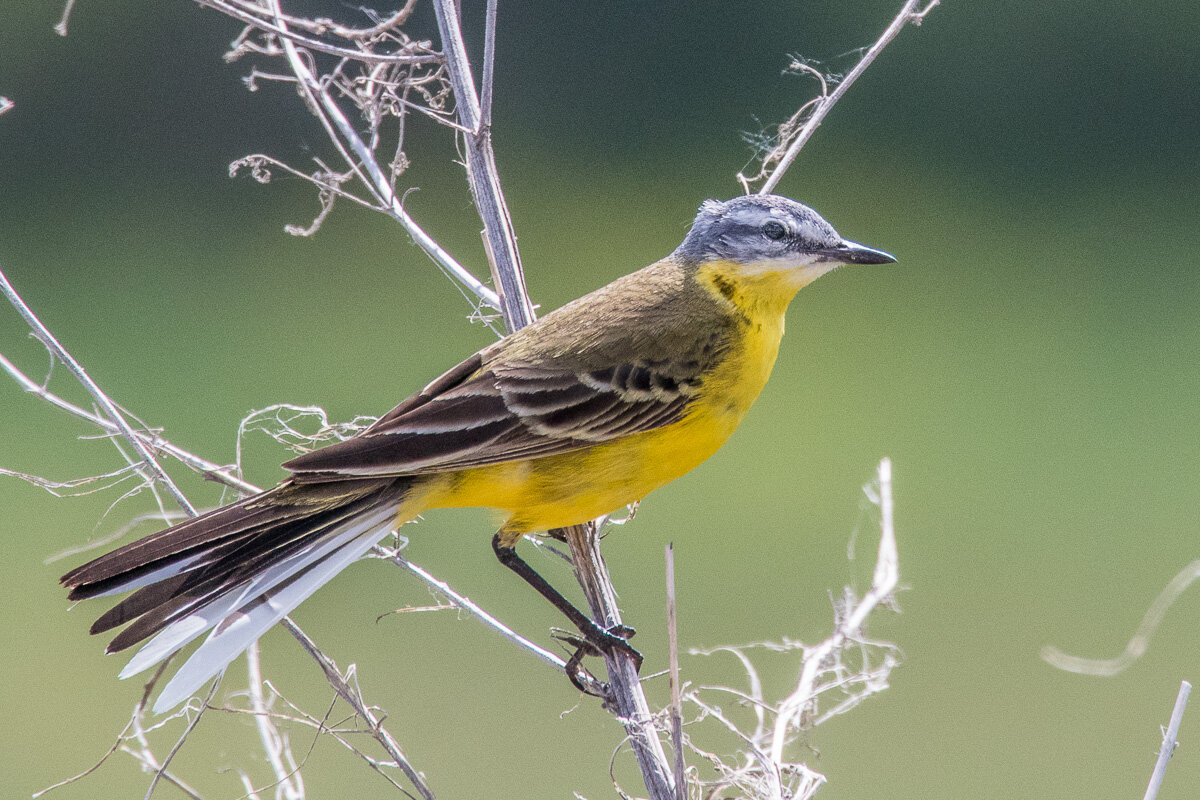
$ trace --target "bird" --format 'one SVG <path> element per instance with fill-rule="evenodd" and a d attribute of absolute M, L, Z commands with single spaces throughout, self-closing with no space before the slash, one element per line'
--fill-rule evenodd
<path fill-rule="evenodd" d="M 625 507 L 695 468 L 719 449 L 740 423 L 768 380 L 780 348 L 786 310 L 798 290 L 840 266 L 894 263 L 893 255 L 842 238 L 815 210 L 780 195 L 749 195 L 703 202 L 686 237 L 671 254 L 557 309 L 466 358 L 353 437 L 300 455 L 282 464 L 289 474 L 279 485 L 134 541 L 72 570 L 60 579 L 73 601 L 131 592 L 91 625 L 93 635 L 124 627 L 106 647 L 109 654 L 145 642 L 120 673 L 123 679 L 155 666 L 204 634 L 209 634 L 165 685 L 155 701 L 154 712 L 168 711 L 191 696 L 284 616 L 401 525 L 432 509 L 456 507 L 498 509 L 504 521 L 491 540 L 497 557 L 563 611 L 582 633 L 581 651 L 621 651 L 640 665 L 642 656 L 626 642 L 633 629 L 603 630 L 519 558 L 515 546 L 523 536 L 577 525 Z M 578 653 L 567 666 L 572 682 L 583 688 Z"/>

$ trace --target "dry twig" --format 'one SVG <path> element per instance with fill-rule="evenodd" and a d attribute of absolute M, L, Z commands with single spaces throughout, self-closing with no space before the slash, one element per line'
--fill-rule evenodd
<path fill-rule="evenodd" d="M 256 180 L 267 181 L 272 167 L 284 169 L 314 183 L 320 189 L 321 211 L 310 226 L 289 226 L 294 235 L 311 235 L 341 197 L 378 210 L 397 220 L 415 242 L 482 307 L 500 309 L 510 332 L 532 322 L 535 313 L 526 291 L 512 223 L 502 191 L 491 142 L 497 0 L 487 0 L 482 84 L 477 90 L 462 35 L 459 10 L 452 0 L 433 0 L 443 50 L 410 38 L 401 30 L 416 2 L 410 0 L 398 11 L 363 28 L 287 14 L 278 0 L 197 0 L 246 25 L 227 55 L 228 61 L 250 55 L 283 60 L 287 73 L 272 74 L 253 69 L 246 82 L 252 90 L 261 79 L 292 82 L 321 124 L 343 163 L 341 172 L 318 161 L 319 171 L 309 175 L 262 154 L 237 161 L 230 171 L 248 166 Z M 395 184 L 409 163 L 404 151 L 405 120 L 412 110 L 462 136 L 469 187 L 483 223 L 483 240 L 496 292 L 486 286 L 424 231 L 406 211 Z M 817 696 L 852 679 L 834 668 L 834 680 L 817 683 L 831 669 L 825 659 L 850 643 L 869 646 L 859 633 L 867 613 L 889 595 L 895 580 L 894 543 L 888 573 L 882 542 L 875 586 L 861 602 L 849 596 L 833 638 L 805 652 L 805 670 L 796 691 L 776 709 L 763 704 L 757 675 L 743 653 L 733 650 L 750 672 L 756 723 L 749 750 L 782 791 L 785 774 L 793 777 L 792 789 L 819 786 L 822 778 L 801 765 L 784 764 L 781 751 L 791 731 L 839 712 L 839 706 L 812 721 Z M 0 356 L 0 365 L 28 391 L 128 442 L 148 486 L 163 485 L 190 514 L 191 506 L 153 459 L 153 453 L 168 455 L 241 492 L 258 491 L 230 470 L 176 448 L 155 432 L 135 429 L 27 309 L 1 273 L 4 292 L 56 358 L 62 361 L 93 396 L 103 413 L 93 413 L 67 402 L 30 379 Z M 677 765 L 673 774 L 659 738 L 661 720 L 651 713 L 632 661 L 621 655 L 607 655 L 608 700 L 625 729 L 651 797 L 658 800 L 685 796 L 679 697 L 674 703 Z M 777 153 L 768 155 L 758 181 L 775 164 L 761 191 L 770 191 L 829 109 L 905 24 L 918 22 L 939 2 L 911 0 L 844 81 L 793 116 Z M 599 551 L 600 520 L 559 532 L 569 543 L 576 574 L 597 623 L 608 629 L 621 624 L 615 591 Z M 426 800 L 433 795 L 357 689 L 289 618 L 283 623 L 321 666 L 333 688 L 369 726 L 370 732 Z M 280 791 L 289 798 L 303 797 L 303 785 L 266 704 L 255 654 L 250 654 L 251 708 Z M 375 552 L 412 571 L 453 602 L 546 662 L 562 668 L 562 660 L 511 631 L 462 596 L 393 551 Z M 319 410 L 277 406 L 273 436 L 292 445 L 312 439 L 294 429 L 285 413 L 315 413 Z M 147 751 L 134 755 L 168 781 L 174 779 Z M 881 495 L 886 490 L 885 525 L 890 528 L 890 485 L 884 475 L 885 461 L 880 472 Z M 733 728 L 715 707 L 689 696 L 705 713 Z M 355 430 L 328 426 L 322 416 L 322 434 L 338 438 Z M 343 107 L 356 108 L 367 126 L 364 136 Z M 145 739 L 140 716 L 145 697 L 134 717 L 135 738 Z M 766 714 L 776 717 L 767 757 Z M 385 144 L 395 153 L 389 160 L 378 157 Z M 366 195 L 359 197 L 347 188 L 354 180 Z M 309 725 L 315 716 L 287 717 Z M 392 118 L 397 124 L 389 134 L 384 124 Z M 64 34 L 70 3 L 60 24 Z M 680 688 L 674 656 L 675 692 Z M 199 796 L 180 782 L 186 794 Z"/>
<path fill-rule="evenodd" d="M 55 359 L 64 365 L 88 393 L 103 413 L 138 455 L 140 460 L 136 468 L 144 477 L 146 484 L 163 486 L 181 508 L 194 515 L 195 511 L 182 493 L 157 462 L 144 441 L 134 433 L 128 422 L 115 405 L 100 389 L 82 367 L 63 347 L 18 295 L 4 274 L 0 271 L 0 291 Z"/>
<path fill-rule="evenodd" d="M 257 487 L 242 481 L 230 472 L 174 446 L 158 435 L 135 430 L 112 419 L 89 413 L 63 400 L 32 381 L 6 359 L 0 356 L 0 365 L 26 389 L 79 417 L 85 419 L 114 434 L 122 436 L 144 454 L 144 462 L 162 472 L 150 451 L 167 453 L 210 474 L 220 474 L 222 481 L 252 493 L 260 491 Z M 147 686 L 130 724 L 118 739 L 116 750 L 128 753 L 155 773 L 146 796 L 151 794 L 161 778 L 182 787 L 190 796 L 199 797 L 197 793 L 168 771 L 166 766 L 198 722 L 200 714 L 196 713 L 166 759 L 160 764 L 154 758 L 142 722 L 148 697 L 166 665 L 165 663 Z M 85 372 L 48 330 L 11 286 L 4 274 L 0 271 L 0 289 L 55 358 L 72 366 L 71 372 L 87 389 L 102 409 L 116 409 L 116 405 L 90 377 L 84 383 Z M 358 710 L 362 708 L 375 736 L 428 800 L 432 800 L 432 795 L 419 776 L 404 760 L 395 741 L 370 711 L 356 689 L 356 701 L 347 700 Z M 332 663 L 299 628 L 287 619 L 287 627 L 304 645 L 342 696 L 349 697 L 344 680 L 335 681 L 333 676 L 341 677 Z M 185 514 L 196 515 L 194 509 L 185 501 Z M 128 741 L 137 741 L 142 747 L 132 748 Z M 215 692 L 219 679 L 213 685 L 210 696 Z"/>
<path fill-rule="evenodd" d="M 783 766 L 783 749 L 787 741 L 789 728 L 800 722 L 801 715 L 813 706 L 818 692 L 817 676 L 829 666 L 828 661 L 849 642 L 860 641 L 862 627 L 868 615 L 881 603 L 889 601 L 899 582 L 898 558 L 893 521 L 893 503 L 891 489 L 891 461 L 885 457 L 880 463 L 878 473 L 878 503 L 881 514 L 881 538 L 872 586 L 860 602 L 848 602 L 845 614 L 831 637 L 810 650 L 806 650 L 804 667 L 797 689 L 780 704 L 771 741 L 771 759 L 776 765 Z"/>
<path fill-rule="evenodd" d="M 1093 659 L 1070 655 L 1056 647 L 1047 645 L 1041 651 L 1042 658 L 1056 668 L 1073 673 L 1110 677 L 1123 671 L 1146 652 L 1150 639 L 1171 607 L 1178 599 L 1200 576 L 1200 560 L 1195 560 L 1180 570 L 1150 605 L 1136 631 L 1127 643 L 1122 653 L 1112 659 Z"/>
<path fill-rule="evenodd" d="M 283 800 L 304 800 L 305 794 L 302 776 L 291 753 L 290 744 L 286 735 L 281 733 L 274 724 L 263 690 L 264 681 L 262 676 L 258 644 L 256 640 L 246 651 L 248 679 L 248 693 L 256 727 L 266 758 L 276 778 L 277 796 L 282 795 Z"/>
<path fill-rule="evenodd" d="M 688 691 L 683 698 L 701 710 L 701 719 L 711 719 L 738 738 L 744 748 L 738 764 L 696 747 L 694 735 L 687 740 L 692 751 L 706 759 L 717 773 L 717 778 L 700 784 L 706 797 L 736 797 L 754 800 L 803 800 L 814 795 L 826 778 L 806 765 L 785 759 L 785 750 L 794 739 L 885 688 L 892 669 L 900 662 L 894 645 L 868 639 L 862 629 L 869 614 L 881 605 L 890 604 L 898 582 L 898 559 L 894 533 L 890 459 L 881 460 L 876 483 L 864 487 L 870 501 L 879 508 L 881 535 L 871 588 L 860 600 L 847 589 L 844 598 L 835 607 L 835 630 L 829 638 L 813 647 L 794 641 L 690 651 L 694 654 L 732 653 L 746 670 L 750 689 L 747 693 L 727 687 L 704 686 Z M 752 648 L 782 653 L 802 652 L 799 681 L 789 695 L 779 702 L 767 703 L 758 671 L 748 653 Z M 754 712 L 753 728 L 749 730 L 732 719 L 708 696 L 714 692 L 732 695 Z M 832 706 L 821 711 L 820 704 L 833 696 Z"/>
<path fill-rule="evenodd" d="M 1160 788 L 1164 778 L 1167 765 L 1175 750 L 1178 745 L 1178 733 L 1192 687 L 1190 683 L 1182 680 L 1168 725 L 1163 731 L 1163 739 L 1147 790 L 1144 796 L 1144 800 L 1156 800 Z"/>
<path fill-rule="evenodd" d="M 336 663 L 321 651 L 312 640 L 288 616 L 279 623 L 291 633 L 322 668 L 328 681 L 342 699 L 363 719 L 368 723 L 370 733 L 381 745 L 425 800 L 434 800 L 433 793 L 426 784 L 423 777 L 408 761 L 394 737 L 383 727 L 381 718 L 377 716 L 362 696 L 361 690 L 351 682 L 352 673 L 343 674 L 337 667 Z"/>
<path fill-rule="evenodd" d="M 670 732 L 674 756 L 673 771 L 677 800 L 687 800 L 686 778 L 686 767 L 683 750 L 682 707 L 678 656 L 677 619 L 677 608 L 675 588 L 674 550 L 672 542 L 665 547 L 666 568 L 668 644 L 670 703 Z"/>
<path fill-rule="evenodd" d="M 902 8 L 880 37 L 864 54 L 857 64 L 838 82 L 832 92 L 828 91 L 828 83 L 824 75 L 799 59 L 794 60 L 790 68 L 794 71 L 815 75 L 821 84 L 821 95 L 803 104 L 796 113 L 780 126 L 775 146 L 763 155 L 758 173 L 749 177 L 740 173 L 736 176 L 747 194 L 753 193 L 753 183 L 764 181 L 758 190 L 759 195 L 772 193 L 801 150 L 833 107 L 886 47 L 907 24 L 920 25 L 928 13 L 940 4 L 941 0 L 906 0 Z"/>

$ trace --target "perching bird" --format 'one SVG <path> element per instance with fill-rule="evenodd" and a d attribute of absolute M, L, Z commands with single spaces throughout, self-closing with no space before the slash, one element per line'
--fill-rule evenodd
<path fill-rule="evenodd" d="M 668 257 L 580 298 L 464 360 L 358 435 L 284 463 L 292 476 L 274 488 L 130 543 L 62 576 L 73 601 L 135 590 L 95 622 L 92 634 L 130 624 L 108 644 L 111 653 L 150 638 L 120 674 L 123 679 L 153 666 L 209 630 L 213 631 L 165 686 L 153 708 L 162 712 L 182 702 L 291 610 L 396 528 L 429 509 L 490 506 L 507 518 L 492 542 L 498 557 L 569 615 L 592 647 L 640 656 L 623 641 L 628 631 L 604 631 L 573 607 L 516 555 L 515 546 L 523 535 L 578 524 L 621 508 L 688 472 L 713 454 L 736 428 L 769 378 L 783 333 L 785 310 L 798 290 L 841 264 L 881 264 L 896 260 L 888 254 L 845 240 L 812 209 L 781 196 L 749 196 L 703 203 L 684 242 Z"/>

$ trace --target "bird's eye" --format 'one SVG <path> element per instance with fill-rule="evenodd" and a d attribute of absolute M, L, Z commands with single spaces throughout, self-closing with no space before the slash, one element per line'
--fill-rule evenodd
<path fill-rule="evenodd" d="M 772 220 L 765 223 L 761 228 L 762 234 L 769 239 L 777 241 L 783 238 L 786 234 L 786 229 L 780 222 Z"/>

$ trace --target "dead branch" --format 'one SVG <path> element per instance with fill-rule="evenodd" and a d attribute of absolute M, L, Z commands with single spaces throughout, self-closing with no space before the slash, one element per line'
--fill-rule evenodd
<path fill-rule="evenodd" d="M 509 332 L 531 323 L 535 315 L 526 288 L 511 218 L 501 187 L 491 139 L 497 0 L 487 1 L 482 82 L 477 90 L 462 34 L 459 9 L 452 0 L 433 0 L 441 42 L 441 52 L 402 31 L 416 0 L 362 29 L 285 13 L 279 0 L 196 0 L 246 25 L 226 57 L 231 61 L 250 54 L 284 61 L 286 73 L 251 72 L 246 83 L 252 90 L 259 79 L 292 82 L 325 131 L 345 168 L 331 169 L 324 164 L 311 175 L 263 155 L 239 160 L 230 170 L 248 166 L 256 180 L 267 181 L 270 167 L 281 168 L 312 182 L 320 190 L 321 210 L 310 226 L 288 226 L 297 235 L 312 234 L 341 197 L 380 211 L 394 218 L 433 261 L 482 306 L 501 310 Z M 868 612 L 889 597 L 897 578 L 891 527 L 890 461 L 880 465 L 881 506 L 892 551 L 888 562 L 882 544 L 873 587 L 861 601 L 847 594 L 831 639 L 805 651 L 805 668 L 796 691 L 776 707 L 763 704 L 757 678 L 743 652 L 734 651 L 752 673 L 750 698 L 755 699 L 756 724 L 750 748 L 759 772 L 770 777 L 782 798 L 786 776 L 801 776 L 787 791 L 819 786 L 823 778 L 802 765 L 784 763 L 781 751 L 794 733 L 848 707 L 870 690 L 862 690 L 816 717 L 816 697 L 855 682 L 886 682 L 886 665 L 868 679 L 852 675 L 838 664 L 837 656 L 846 646 L 873 647 L 860 633 Z M 462 137 L 468 184 L 483 225 L 483 241 L 495 292 L 459 263 L 407 214 L 395 184 L 409 163 L 403 149 L 406 117 L 413 110 Z M 149 487 L 163 485 L 189 514 L 192 508 L 152 457 L 165 453 L 241 491 L 257 491 L 228 468 L 223 468 L 173 447 L 155 432 L 136 430 L 33 316 L 0 273 L 6 295 L 47 347 L 94 396 L 103 414 L 93 414 L 53 395 L 0 357 L 0 365 L 28 391 L 126 441 L 138 457 L 133 461 Z M 657 800 L 686 796 L 682 761 L 673 772 L 659 739 L 663 721 L 651 712 L 632 662 L 621 655 L 607 655 L 608 701 L 625 729 L 651 797 Z M 742 184 L 767 177 L 761 191 L 770 192 L 832 106 L 907 22 L 918 24 L 940 0 L 909 0 L 886 32 L 832 93 L 822 78 L 822 96 L 802 107 L 784 126 L 777 149 L 765 157 L 760 174 Z M 559 532 L 569 542 L 576 575 L 595 620 L 607 629 L 621 624 L 616 594 L 599 549 L 599 520 Z M 370 727 L 370 732 L 426 800 L 433 795 L 352 682 L 289 618 L 282 623 L 320 665 L 332 687 Z M 251 704 L 272 769 L 286 796 L 300 798 L 304 787 L 277 740 L 261 690 L 262 681 L 253 658 Z M 394 551 L 375 552 L 418 575 L 441 594 L 548 663 L 563 667 L 562 660 L 518 635 Z M 198 716 L 161 766 L 142 753 L 142 763 L 156 764 L 156 779 L 174 780 L 165 769 Z M 280 441 L 308 439 L 277 414 Z M 367 126 L 365 137 L 345 111 L 355 108 Z M 384 168 L 377 153 L 389 143 L 395 153 Z M 716 708 L 690 697 L 707 715 L 724 720 Z M 336 437 L 353 428 L 333 429 L 322 420 L 323 434 Z M 675 735 L 676 756 L 682 760 L 682 730 Z M 678 725 L 683 725 L 678 696 L 673 704 Z M 774 716 L 773 734 L 766 732 L 766 716 Z M 363 197 L 345 188 L 354 180 Z M 384 123 L 395 119 L 396 127 L 388 134 Z M 680 690 L 674 659 L 676 695 Z"/>
<path fill-rule="evenodd" d="M 1112 659 L 1093 659 L 1068 654 L 1056 647 L 1048 645 L 1042 649 L 1041 656 L 1046 662 L 1059 669 L 1075 673 L 1110 677 L 1123 671 L 1146 652 L 1150 639 L 1171 607 L 1178 599 L 1200 576 L 1200 559 L 1190 563 L 1177 573 L 1151 604 L 1134 634 L 1127 643 L 1122 653 Z"/>
<path fill-rule="evenodd" d="M 698 708 L 702 714 L 693 724 L 709 718 L 735 736 L 744 749 L 736 763 L 696 746 L 694 735 L 685 739 L 690 750 L 706 760 L 718 775 L 712 780 L 693 779 L 706 798 L 738 797 L 753 800 L 804 800 L 812 796 L 827 779 L 803 763 L 786 758 L 786 749 L 799 737 L 837 715 L 844 713 L 887 686 L 889 675 L 900 659 L 894 645 L 869 639 L 862 630 L 869 615 L 880 606 L 892 604 L 899 577 L 894 528 L 890 459 L 880 462 L 876 481 L 864 488 L 870 501 L 879 508 L 881 533 L 871 588 L 860 600 L 848 589 L 835 607 L 834 634 L 814 647 L 792 640 L 690 651 L 700 656 L 727 652 L 738 658 L 747 674 L 748 692 L 726 687 L 702 686 L 689 689 L 682 698 Z M 794 689 L 781 701 L 767 703 L 757 667 L 748 652 L 753 649 L 779 653 L 801 652 L 799 679 Z M 707 696 L 714 692 L 733 696 L 753 711 L 753 727 L 739 724 Z M 821 704 L 831 702 L 823 711 Z"/>
<path fill-rule="evenodd" d="M 144 441 L 134 433 L 128 422 L 108 396 L 96 384 L 77 361 L 70 355 L 18 295 L 4 274 L 0 271 L 0 291 L 30 328 L 37 339 L 42 342 L 54 359 L 63 364 L 93 399 L 104 415 L 139 456 L 140 460 L 136 467 L 148 483 L 162 485 L 182 508 L 194 516 L 195 511 L 182 493 L 157 462 Z"/>
<path fill-rule="evenodd" d="M 1166 767 L 1178 744 L 1178 733 L 1188 701 L 1192 685 L 1186 681 L 1182 681 L 1168 725 L 1163 731 L 1163 738 L 1151 779 L 1143 800 L 1156 800 L 1159 791 L 1165 774 Z"/>
<path fill-rule="evenodd" d="M 258 642 L 254 642 L 246 651 L 248 679 L 248 694 L 256 728 L 268 762 L 276 778 L 276 785 L 285 800 L 303 800 L 305 793 L 302 776 L 290 751 L 290 746 L 285 735 L 281 734 L 273 722 L 264 694 Z"/>
<path fill-rule="evenodd" d="M 368 723 L 371 734 L 380 744 L 425 800 L 434 800 L 433 793 L 426 784 L 423 777 L 408 761 L 394 737 L 382 726 L 382 721 L 362 697 L 361 690 L 350 682 L 350 678 L 339 671 L 335 662 L 323 653 L 309 637 L 287 616 L 280 624 L 294 636 L 305 650 L 321 667 L 328 681 L 342 699 L 353 708 L 358 715 Z"/>
<path fill-rule="evenodd" d="M 828 84 L 825 76 L 800 60 L 794 60 L 790 70 L 816 75 L 821 85 L 821 92 L 818 97 L 803 104 L 797 112 L 780 126 L 775 145 L 762 157 L 758 174 L 748 177 L 739 172 L 737 177 L 747 195 L 753 192 L 753 183 L 764 181 L 758 191 L 759 195 L 772 193 L 797 156 L 832 108 L 907 24 L 920 25 L 927 14 L 940 4 L 941 0 L 906 0 L 900 11 L 876 42 L 870 47 L 859 61 L 837 84 L 832 92 L 828 91 Z"/>

